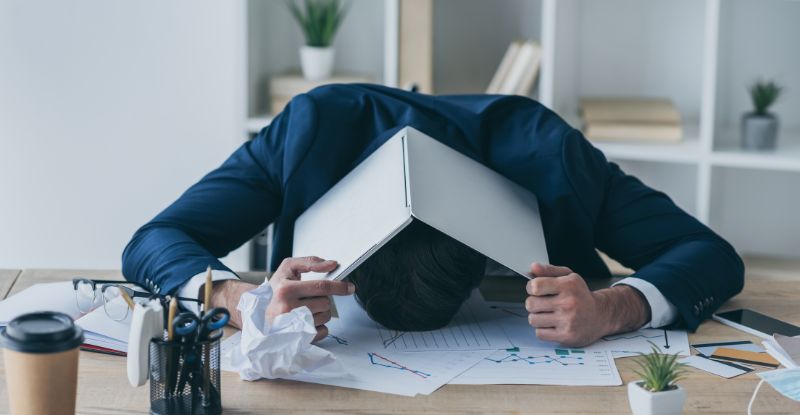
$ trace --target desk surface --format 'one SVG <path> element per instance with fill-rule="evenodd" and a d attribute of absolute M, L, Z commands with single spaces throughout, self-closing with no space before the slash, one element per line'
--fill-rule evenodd
<path fill-rule="evenodd" d="M 352 414 L 441 412 L 452 413 L 520 413 L 609 414 L 630 413 L 625 387 L 576 387 L 509 385 L 488 385 L 480 386 L 448 385 L 428 396 L 409 398 L 364 391 L 286 381 L 269 381 L 247 382 L 239 380 L 236 374 L 223 372 L 223 405 L 227 413 L 262 413 L 267 410 L 277 413 L 308 412 L 335 412 Z M 132 388 L 128 385 L 124 358 L 81 351 L 78 393 L 78 413 L 99 414 L 147 413 L 149 387 Z M 681 382 L 688 392 L 685 413 L 719 414 L 744 413 L 758 378 L 752 373 L 728 380 L 690 368 L 688 378 Z M 749 307 L 800 325 L 800 275 L 799 270 L 768 277 L 762 272 L 749 272 L 744 293 L 725 305 L 725 309 Z M 119 271 L 26 270 L 20 273 L 14 270 L 0 270 L 0 299 L 10 285 L 12 294 L 38 282 L 66 280 L 78 275 L 99 278 L 120 278 Z M 800 404 L 786 399 L 769 387 L 763 387 L 752 410 L 758 414 L 800 414 Z M 711 321 L 703 323 L 697 333 L 690 334 L 690 343 L 747 339 L 755 341 L 759 339 Z M 625 383 L 635 379 L 633 359 L 617 359 L 618 368 Z M 8 412 L 4 372 L 0 368 L 0 413 Z M 261 278 L 256 273 L 251 278 Z"/>

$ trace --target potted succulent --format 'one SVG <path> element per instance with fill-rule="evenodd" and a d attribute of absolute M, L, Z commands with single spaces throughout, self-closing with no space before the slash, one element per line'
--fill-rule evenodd
<path fill-rule="evenodd" d="M 777 100 L 782 91 L 782 87 L 778 85 L 773 81 L 758 81 L 749 87 L 749 93 L 754 107 L 754 111 L 743 114 L 741 127 L 742 133 L 742 146 L 747 149 L 755 149 L 762 150 L 775 148 L 778 126 L 778 118 L 773 114 L 768 111 L 770 106 Z"/>
<path fill-rule="evenodd" d="M 636 362 L 640 369 L 636 371 L 637 375 L 642 376 L 640 380 L 633 381 L 628 384 L 628 396 L 631 409 L 634 415 L 664 415 L 681 414 L 686 397 L 686 391 L 675 383 L 681 379 L 684 372 L 683 365 L 677 361 L 677 355 L 664 354 L 655 344 L 651 343 L 652 353 L 646 355 L 642 354 L 641 358 Z"/>
<path fill-rule="evenodd" d="M 302 29 L 305 39 L 305 45 L 301 47 L 300 52 L 301 66 L 304 77 L 310 81 L 317 81 L 329 78 L 332 74 L 335 50 L 331 45 L 338 28 L 345 15 L 345 11 L 339 0 L 303 0 L 303 11 L 294 0 L 287 0 L 287 4 L 292 14 Z"/>

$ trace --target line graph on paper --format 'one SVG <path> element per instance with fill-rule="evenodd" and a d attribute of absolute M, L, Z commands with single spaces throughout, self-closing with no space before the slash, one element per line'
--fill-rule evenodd
<path fill-rule="evenodd" d="M 495 321 L 485 315 L 487 307 L 482 304 L 477 304 L 473 301 L 467 301 L 448 325 L 438 330 L 415 332 L 390 330 L 376 323 L 372 323 L 380 341 L 385 350 L 402 351 L 441 351 L 504 349 L 512 346 L 501 326 Z M 480 314 L 483 309 L 485 314 Z"/>
<path fill-rule="evenodd" d="M 451 382 L 455 384 L 531 384 L 554 385 L 620 385 L 621 381 L 610 352 L 599 350 L 533 347 L 524 347 L 517 350 L 501 350 L 491 354 Z"/>
<path fill-rule="evenodd" d="M 369 361 L 372 366 L 382 367 L 392 369 L 408 372 L 410 374 L 415 375 L 423 379 L 427 379 L 433 375 L 422 371 L 409 368 L 395 361 L 383 356 L 373 352 L 369 352 L 368 354 Z"/>
<path fill-rule="evenodd" d="M 346 346 L 349 345 L 349 341 L 343 338 L 329 333 L 327 337 L 333 339 L 337 344 Z"/>
<path fill-rule="evenodd" d="M 641 329 L 637 331 L 609 336 L 604 337 L 591 347 L 598 348 L 611 351 L 615 357 L 624 357 L 652 353 L 650 341 L 662 350 L 662 352 L 673 354 L 686 355 L 690 355 L 687 332 L 683 331 L 658 329 Z"/>
<path fill-rule="evenodd" d="M 483 359 L 499 364 L 505 364 L 514 363 L 534 365 L 536 364 L 569 366 L 570 365 L 584 365 L 584 361 L 585 351 L 581 350 L 575 350 L 555 349 L 556 354 L 532 355 L 527 355 L 514 352 L 509 352 L 503 356 L 493 355 Z"/>

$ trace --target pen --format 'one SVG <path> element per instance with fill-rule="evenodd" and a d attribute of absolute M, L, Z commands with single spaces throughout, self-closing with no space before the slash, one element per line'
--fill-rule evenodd
<path fill-rule="evenodd" d="M 177 299 L 173 297 L 170 301 L 168 315 L 168 322 L 167 320 L 168 328 L 168 341 L 173 341 L 174 337 L 174 327 L 173 320 L 175 319 L 177 312 Z"/>
<path fill-rule="evenodd" d="M 207 406 L 210 402 L 209 398 L 210 388 L 210 343 L 202 344 L 201 342 L 201 347 L 203 350 L 203 391 L 202 402 L 203 406 Z M 205 294 L 203 308 L 203 312 L 206 313 L 210 310 L 212 287 L 212 270 L 210 265 L 208 265 L 205 284 Z M 199 342 L 206 339 L 198 338 Z"/>
<path fill-rule="evenodd" d="M 120 289 L 120 292 L 122 297 L 132 311 L 134 308 L 134 302 L 124 289 Z"/>
<path fill-rule="evenodd" d="M 207 312 L 210 308 L 211 301 L 212 287 L 212 269 L 210 265 L 207 268 L 207 272 L 206 277 L 204 289 L 205 289 L 205 293 L 203 307 L 203 313 Z"/>
<path fill-rule="evenodd" d="M 168 314 L 167 329 L 168 334 L 167 336 L 168 342 L 166 346 L 167 358 L 166 364 L 167 368 L 166 373 L 166 391 L 169 396 L 172 392 L 173 386 L 177 379 L 177 369 L 179 362 L 180 356 L 175 353 L 176 348 L 173 342 L 175 334 L 173 321 L 176 317 L 178 304 L 177 299 L 173 297 L 170 301 Z"/>

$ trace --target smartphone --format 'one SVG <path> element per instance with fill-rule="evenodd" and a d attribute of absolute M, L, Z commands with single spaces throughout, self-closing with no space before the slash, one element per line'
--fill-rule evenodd
<path fill-rule="evenodd" d="M 713 315 L 712 318 L 721 323 L 737 329 L 760 337 L 766 339 L 771 339 L 774 333 L 778 333 L 788 336 L 800 336 L 800 327 L 788 323 L 754 311 L 747 309 L 739 309 Z"/>

